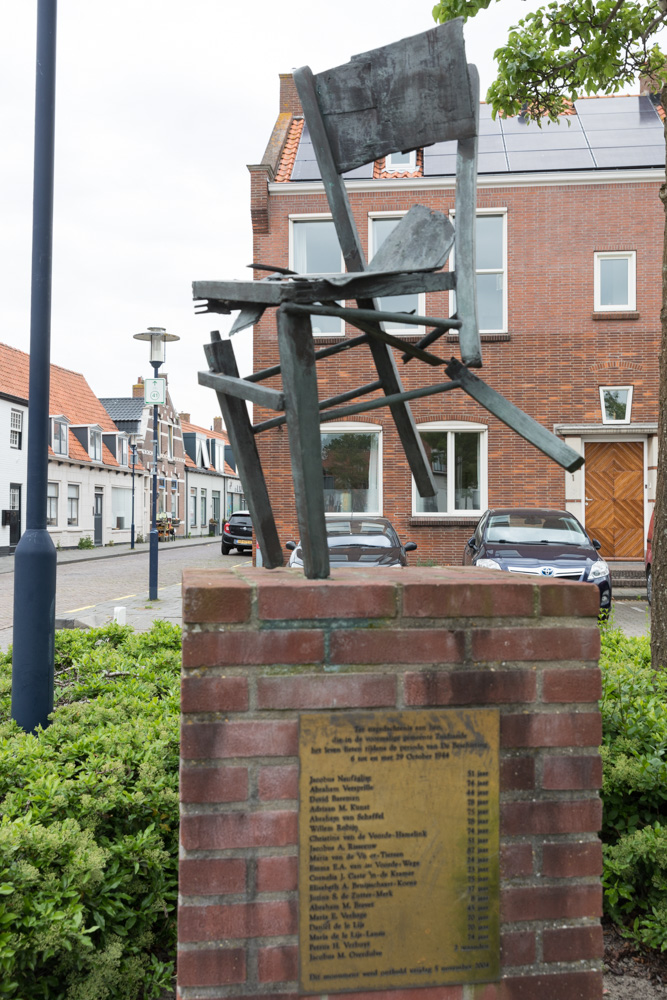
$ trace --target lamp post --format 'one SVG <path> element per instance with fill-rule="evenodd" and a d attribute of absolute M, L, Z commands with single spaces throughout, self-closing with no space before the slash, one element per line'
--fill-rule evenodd
<path fill-rule="evenodd" d="M 48 465 L 53 209 L 57 0 L 39 0 L 37 22 L 32 251 L 29 404 L 28 410 L 27 487 L 26 529 L 17 546 L 15 558 L 14 615 L 11 715 L 26 732 L 32 732 L 39 726 L 46 727 L 54 702 L 54 659 L 56 580 L 56 551 L 46 526 Z"/>
<path fill-rule="evenodd" d="M 132 485 L 131 492 L 131 531 L 130 546 L 133 550 L 135 546 L 135 471 L 137 448 L 136 442 L 133 441 L 130 445 L 132 455 L 131 470 L 131 481 Z"/>
<path fill-rule="evenodd" d="M 166 390 L 165 379 L 158 379 L 158 371 L 165 359 L 165 342 L 173 342 L 181 339 L 176 335 L 167 333 L 165 329 L 160 327 L 149 327 L 147 332 L 135 334 L 134 339 L 150 342 L 150 360 L 154 373 L 154 378 L 145 383 L 144 398 L 146 402 L 153 402 L 153 461 L 150 544 L 149 551 L 149 600 L 157 600 L 158 582 L 158 542 L 157 519 L 157 477 L 158 455 L 158 409 L 160 404 L 166 402 Z"/>

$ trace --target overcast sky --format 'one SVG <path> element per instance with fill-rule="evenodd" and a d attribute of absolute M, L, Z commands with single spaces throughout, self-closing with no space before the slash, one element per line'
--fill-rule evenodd
<path fill-rule="evenodd" d="M 55 196 L 51 362 L 82 372 L 98 396 L 128 396 L 138 375 L 151 376 L 147 345 L 131 338 L 148 326 L 162 326 L 182 339 L 168 348 L 166 365 L 174 405 L 207 427 L 218 410 L 213 391 L 197 386 L 197 371 L 206 367 L 202 347 L 212 328 L 227 332 L 232 318 L 194 315 L 191 293 L 192 280 L 250 277 L 244 266 L 252 260 L 248 164 L 260 161 L 278 111 L 279 73 L 307 63 L 316 72 L 348 60 L 352 55 L 432 27 L 431 0 L 339 0 L 331 5 L 309 0 L 105 0 L 60 0 L 58 14 Z M 0 341 L 29 350 L 35 55 L 37 0 L 0 0 Z M 535 4 L 506 0 L 466 25 L 468 60 L 479 65 L 483 94 L 494 76 L 492 52 L 503 41 L 508 26 Z M 232 338 L 246 373 L 251 331 Z"/>

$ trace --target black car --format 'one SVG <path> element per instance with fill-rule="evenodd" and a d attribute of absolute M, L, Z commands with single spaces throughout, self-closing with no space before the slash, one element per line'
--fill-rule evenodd
<path fill-rule="evenodd" d="M 231 514 L 229 518 L 223 525 L 221 543 L 221 553 L 227 556 L 232 548 L 236 548 L 239 552 L 252 551 L 252 523 L 249 511 L 238 511 Z"/>
<path fill-rule="evenodd" d="M 611 603 L 611 587 L 609 567 L 599 555 L 600 543 L 596 539 L 591 540 L 578 520 L 569 512 L 557 509 L 535 508 L 500 508 L 487 510 L 482 516 L 473 535 L 465 545 L 462 564 L 544 576 L 557 579 L 596 583 L 599 589 L 601 614 L 608 615 Z"/>
<path fill-rule="evenodd" d="M 327 541 L 331 566 L 354 566 L 401 567 L 407 565 L 406 553 L 417 548 L 416 542 L 408 542 L 403 546 L 391 522 L 384 517 L 361 514 L 353 514 L 346 516 L 335 515 L 326 517 Z M 303 567 L 303 561 L 300 542 L 291 541 L 286 543 L 286 548 L 292 552 L 287 566 L 296 567 Z"/>

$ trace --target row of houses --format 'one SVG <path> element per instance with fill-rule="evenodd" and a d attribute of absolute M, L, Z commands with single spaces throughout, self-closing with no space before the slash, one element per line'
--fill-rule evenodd
<path fill-rule="evenodd" d="M 550 505 L 571 510 L 602 543 L 602 554 L 611 559 L 641 559 L 656 486 L 662 245 L 664 220 L 659 197 L 665 162 L 664 113 L 656 95 L 577 99 L 561 123 L 527 123 L 522 117 L 493 120 L 489 106 L 481 105 L 476 238 L 478 309 L 484 358 L 483 379 L 585 456 L 585 466 L 575 474 L 565 473 L 461 391 L 432 396 L 410 404 L 439 488 L 437 498 L 424 502 L 415 489 L 390 413 L 384 408 L 321 426 L 326 507 L 332 514 L 359 511 L 388 515 L 404 539 L 418 543 L 418 559 L 460 564 L 465 542 L 486 507 Z M 250 166 L 254 260 L 307 273 L 341 272 L 342 255 L 292 74 L 281 75 L 279 115 L 261 162 Z M 369 261 L 400 218 L 416 203 L 455 216 L 455 142 L 398 153 L 348 173 L 345 183 L 358 234 Z M 287 436 L 280 427 L 257 438 L 281 538 L 293 538 L 298 533 Z M 370 357 L 359 350 L 334 354 L 318 363 L 319 396 L 328 398 L 377 378 Z M 455 313 L 454 294 L 442 292 L 384 301 L 386 308 L 437 317 Z M 267 369 L 278 362 L 275 313 L 268 309 L 254 328 L 254 370 Z M 337 344 L 359 333 L 336 317 L 313 317 L 316 349 Z M 431 348 L 446 358 L 459 352 L 455 330 Z M 414 365 L 402 365 L 399 352 L 395 356 L 405 389 L 416 388 Z M 389 331 L 412 342 L 424 331 L 395 323 Z M 273 415 L 256 407 L 256 422 Z"/>
<path fill-rule="evenodd" d="M 144 403 L 144 382 L 139 378 L 129 397 L 97 398 L 82 374 L 51 364 L 50 375 L 50 414 L 46 524 L 56 546 L 71 549 L 87 538 L 96 546 L 129 543 L 133 523 L 136 538 L 146 538 L 150 529 L 153 462 L 153 406 Z M 158 410 L 158 519 L 170 525 L 175 536 L 218 534 L 221 523 L 232 511 L 246 506 L 227 435 L 218 416 L 211 430 L 191 423 L 189 414 L 177 412 L 167 391 L 166 403 Z M 28 423 L 29 355 L 0 343 L 0 556 L 13 552 L 25 528 Z"/>

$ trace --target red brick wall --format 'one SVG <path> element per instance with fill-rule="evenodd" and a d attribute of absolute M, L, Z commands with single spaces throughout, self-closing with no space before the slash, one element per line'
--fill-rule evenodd
<path fill-rule="evenodd" d="M 601 997 L 601 848 L 596 833 L 600 826 L 600 739 L 597 596 L 595 587 L 542 580 L 499 583 L 493 571 L 462 569 L 412 569 L 381 575 L 377 571 L 337 570 L 330 580 L 310 581 L 293 571 L 245 568 L 236 571 L 188 571 L 184 573 L 180 886 L 178 983 L 181 999 L 267 996 L 297 997 L 297 927 L 298 719 L 300 711 L 447 707 L 496 708 L 500 711 L 500 760 L 501 982 L 479 987 L 449 987 L 354 994 L 354 1000 L 596 1000 Z"/>
<path fill-rule="evenodd" d="M 657 361 L 659 346 L 660 284 L 662 221 L 657 182 L 573 183 L 552 184 L 546 173 L 543 186 L 484 187 L 484 176 L 479 178 L 478 207 L 507 209 L 509 340 L 485 340 L 482 378 L 551 430 L 555 423 L 601 424 L 599 385 L 634 383 L 632 423 L 657 422 Z M 416 421 L 465 420 L 488 425 L 489 506 L 565 506 L 565 473 L 458 390 L 411 404 Z M 358 418 L 383 426 L 383 513 L 393 521 L 402 539 L 418 542 L 419 550 L 410 560 L 457 564 L 477 518 L 414 519 L 411 515 L 411 476 L 387 410 L 378 410 Z M 615 250 L 637 251 L 637 315 L 636 319 L 593 318 L 594 251 Z M 377 181 L 372 191 L 349 193 L 361 240 L 366 248 L 369 211 L 408 210 L 415 202 L 446 212 L 455 206 L 452 188 L 419 187 L 419 181 Z M 268 232 L 255 235 L 254 260 L 288 265 L 289 214 L 329 212 L 324 193 L 296 191 L 286 182 L 283 193 L 268 195 Z M 262 433 L 258 440 L 281 539 L 298 538 L 298 532 L 285 430 Z M 374 379 L 366 347 L 318 363 L 321 399 Z M 255 329 L 255 370 L 278 363 L 274 314 L 269 310 Z M 406 388 L 443 379 L 442 371 L 397 361 Z M 425 314 L 433 316 L 449 315 L 445 293 L 427 296 Z M 458 345 L 443 338 L 433 349 L 444 358 L 458 354 Z M 273 415 L 255 408 L 256 421 Z"/>

